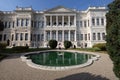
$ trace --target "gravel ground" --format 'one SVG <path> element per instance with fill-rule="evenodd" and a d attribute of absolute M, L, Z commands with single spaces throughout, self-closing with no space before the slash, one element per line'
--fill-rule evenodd
<path fill-rule="evenodd" d="M 110 60 L 108 55 L 106 54 L 100 53 L 96 53 L 98 54 L 102 57 L 97 61 L 96 61 L 91 65 L 83 68 L 79 68 L 70 70 L 60 71 L 51 71 L 36 69 L 30 67 L 24 62 L 22 62 L 20 57 L 19 56 L 15 56 L 9 57 L 5 59 L 0 62 L 0 80 L 115 80 L 117 79 L 114 74 L 112 70 L 113 66 L 112 61 Z"/>

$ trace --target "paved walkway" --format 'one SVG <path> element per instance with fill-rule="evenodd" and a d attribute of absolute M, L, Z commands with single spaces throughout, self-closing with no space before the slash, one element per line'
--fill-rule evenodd
<path fill-rule="evenodd" d="M 87 67 L 74 69 L 70 70 L 60 71 L 49 71 L 36 69 L 29 67 L 26 63 L 21 61 L 20 56 L 15 56 L 9 57 L 5 59 L 0 62 L 0 80 L 116 80 L 116 78 L 112 70 L 113 65 L 112 64 L 111 60 L 110 60 L 108 55 L 107 54 L 99 53 L 98 54 L 102 56 L 101 57 L 98 61 L 96 61 L 91 65 Z"/>

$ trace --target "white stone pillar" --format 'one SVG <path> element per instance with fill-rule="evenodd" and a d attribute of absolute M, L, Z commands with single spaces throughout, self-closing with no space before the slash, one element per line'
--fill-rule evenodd
<path fill-rule="evenodd" d="M 52 38 L 52 31 L 50 29 L 50 41 Z"/>
<path fill-rule="evenodd" d="M 56 26 L 58 26 L 58 16 L 56 14 Z"/>
<path fill-rule="evenodd" d="M 70 14 L 68 17 L 68 26 L 70 26 Z"/>
<path fill-rule="evenodd" d="M 68 35 L 68 39 L 70 42 L 70 29 L 68 33 L 69 37 Z"/>
<path fill-rule="evenodd" d="M 76 15 L 74 15 L 74 26 L 76 26 Z"/>
<path fill-rule="evenodd" d="M 58 30 L 56 30 L 56 39 L 58 42 Z"/>
<path fill-rule="evenodd" d="M 50 26 L 52 26 L 52 14 L 50 17 Z"/>
<path fill-rule="evenodd" d="M 44 26 L 46 26 L 47 20 L 46 21 L 46 16 L 44 16 Z"/>
<path fill-rule="evenodd" d="M 62 32 L 62 41 L 64 41 L 64 29 Z"/>
<path fill-rule="evenodd" d="M 62 26 L 64 26 L 64 14 L 62 17 Z"/>
<path fill-rule="evenodd" d="M 46 40 L 46 31 L 44 31 L 44 43 Z"/>
<path fill-rule="evenodd" d="M 76 31 L 75 29 L 74 36 L 74 41 L 76 41 Z"/>

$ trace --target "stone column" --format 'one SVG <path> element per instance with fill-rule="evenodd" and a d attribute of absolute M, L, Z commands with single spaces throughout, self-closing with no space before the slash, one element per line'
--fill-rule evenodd
<path fill-rule="evenodd" d="M 74 15 L 74 26 L 76 26 L 76 15 Z"/>
<path fill-rule="evenodd" d="M 46 31 L 44 31 L 44 43 L 46 40 Z"/>
<path fill-rule="evenodd" d="M 74 32 L 74 41 L 76 41 L 76 29 Z"/>
<path fill-rule="evenodd" d="M 44 26 L 46 26 L 47 20 L 46 21 L 46 16 L 44 16 Z"/>
<path fill-rule="evenodd" d="M 58 42 L 58 30 L 56 30 L 56 39 Z"/>
<path fill-rule="evenodd" d="M 52 31 L 50 29 L 50 41 L 52 38 Z"/>
<path fill-rule="evenodd" d="M 58 16 L 56 16 L 56 26 L 58 26 Z"/>
<path fill-rule="evenodd" d="M 52 14 L 50 17 L 50 26 L 52 26 Z"/>
<path fill-rule="evenodd" d="M 68 35 L 68 39 L 70 42 L 70 31 L 69 29 Z"/>
<path fill-rule="evenodd" d="M 62 41 L 64 41 L 64 29 L 62 32 Z"/>
<path fill-rule="evenodd" d="M 68 17 L 68 26 L 70 26 L 70 14 Z"/>
<path fill-rule="evenodd" d="M 64 14 L 62 17 L 62 26 L 64 26 Z"/>

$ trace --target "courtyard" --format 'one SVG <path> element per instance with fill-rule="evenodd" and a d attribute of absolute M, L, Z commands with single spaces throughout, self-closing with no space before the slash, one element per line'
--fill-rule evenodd
<path fill-rule="evenodd" d="M 115 80 L 117 79 L 114 74 L 112 70 L 113 66 L 112 62 L 109 57 L 108 54 L 104 53 L 99 53 L 95 52 L 95 53 L 100 55 L 102 57 L 98 59 L 100 60 L 95 61 L 92 65 L 82 68 L 77 68 L 68 70 L 60 71 L 53 71 L 37 69 L 29 67 L 25 62 L 21 61 L 21 57 L 20 59 L 21 54 L 16 54 L 18 55 L 13 54 L 13 55 L 8 57 L 4 59 L 0 62 L 0 79 L 3 80 Z"/>

